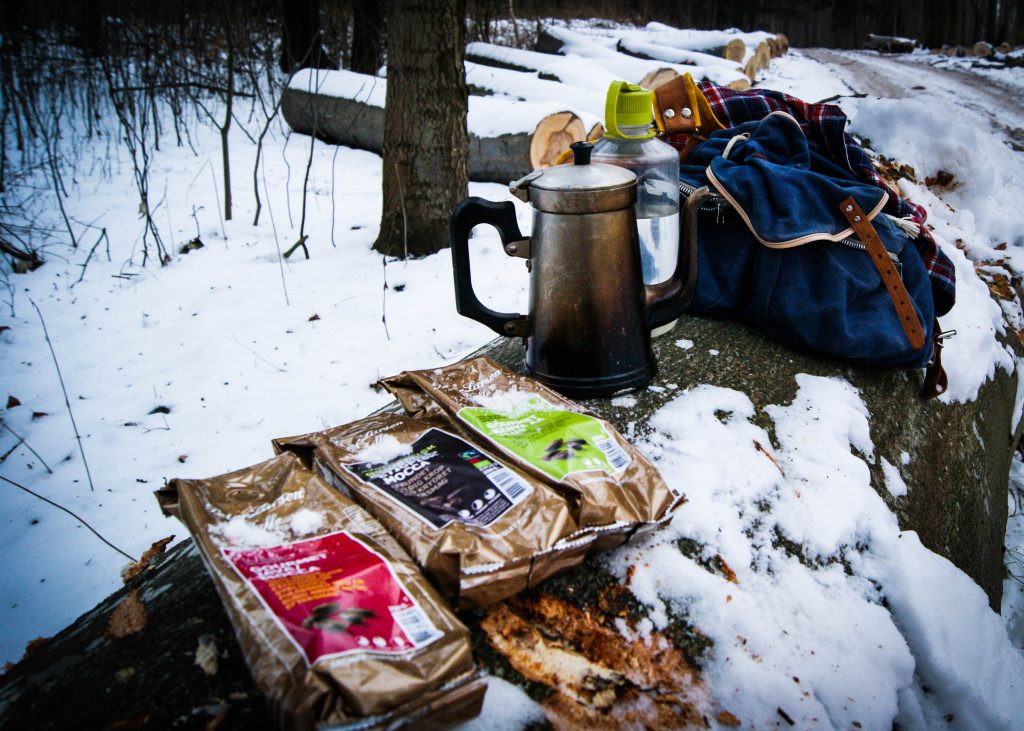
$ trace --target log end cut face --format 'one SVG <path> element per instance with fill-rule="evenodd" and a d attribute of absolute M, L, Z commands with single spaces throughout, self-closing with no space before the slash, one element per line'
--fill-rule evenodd
<path fill-rule="evenodd" d="M 533 169 L 545 168 L 557 164 L 558 160 L 570 147 L 572 143 L 586 139 L 586 130 L 581 120 L 573 112 L 561 112 L 544 117 L 536 128 L 531 138 L 530 149 L 530 161 Z"/>

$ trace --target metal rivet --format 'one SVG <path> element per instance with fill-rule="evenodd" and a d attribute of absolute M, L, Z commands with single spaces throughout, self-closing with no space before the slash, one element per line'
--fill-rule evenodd
<path fill-rule="evenodd" d="M 687 119 L 691 118 L 693 113 L 691 109 L 684 106 L 681 110 L 681 115 Z"/>
<path fill-rule="evenodd" d="M 518 249 L 517 245 L 513 244 L 507 247 L 507 251 L 508 253 L 513 255 L 517 253 Z"/>
<path fill-rule="evenodd" d="M 511 322 L 506 322 L 503 328 L 505 332 L 510 333 L 514 332 L 515 328 L 515 325 Z"/>
<path fill-rule="evenodd" d="M 672 109 L 667 109 L 663 110 L 663 116 L 667 119 L 671 119 L 675 117 L 675 111 Z"/>
<path fill-rule="evenodd" d="M 862 217 L 858 215 L 859 216 L 855 216 L 853 220 L 856 222 L 860 222 L 862 219 Z"/>
<path fill-rule="evenodd" d="M 845 207 L 845 211 L 847 212 L 851 212 L 853 211 L 853 207 L 852 205 L 848 205 Z"/>

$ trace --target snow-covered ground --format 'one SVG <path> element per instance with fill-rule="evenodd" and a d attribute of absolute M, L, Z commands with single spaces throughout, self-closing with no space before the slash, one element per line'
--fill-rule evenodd
<path fill-rule="evenodd" d="M 269 135 L 259 177 L 265 209 L 256 227 L 251 182 L 254 148 L 238 130 L 232 135 L 235 217 L 222 224 L 214 186 L 221 186 L 218 131 L 198 126 L 194 139 L 198 155 L 167 140 L 155 160 L 152 187 L 164 201 L 154 218 L 174 250 L 198 234 L 206 246 L 161 266 L 138 267 L 141 226 L 129 159 L 117 147 L 95 146 L 80 164 L 67 207 L 72 218 L 107 228 L 108 237 L 84 267 L 92 239 L 77 249 L 49 248 L 47 265 L 28 275 L 9 275 L 0 296 L 0 357 L 4 410 L 0 412 L 0 475 L 72 510 L 121 550 L 135 557 L 164 535 L 184 536 L 182 525 L 161 516 L 151 492 L 173 476 L 207 477 L 270 457 L 270 439 L 348 422 L 391 400 L 370 385 L 382 375 L 454 361 L 491 339 L 490 330 L 456 315 L 447 252 L 412 262 L 387 261 L 371 250 L 380 217 L 381 159 L 370 153 L 314 143 L 305 221 L 311 259 L 279 257 L 298 237 L 309 138 L 289 135 L 278 125 Z M 900 528 L 869 482 L 866 461 L 875 459 L 867 413 L 856 390 L 844 381 L 803 376 L 796 402 L 769 408 L 777 439 L 772 462 L 752 444 L 771 445 L 744 393 L 706 386 L 681 393 L 652 419 L 657 431 L 638 445 L 690 499 L 665 531 L 606 555 L 609 568 L 623 577 L 635 565 L 629 587 L 651 610 L 650 632 L 681 608 L 716 644 L 704 673 L 716 707 L 729 710 L 750 727 L 774 726 L 781 708 L 799 727 L 924 728 L 1011 728 L 1024 717 L 1024 569 L 1006 581 L 1003 618 L 989 610 L 983 593 L 965 575 Z M 880 153 L 911 163 L 922 180 L 940 168 L 955 173 L 958 186 L 941 193 L 904 181 L 904 193 L 928 207 L 938 241 L 957 264 L 958 305 L 941 324 L 960 333 L 943 351 L 952 384 L 946 400 L 969 400 L 996 370 L 1020 367 L 994 337 L 1006 319 L 1021 329 L 1020 307 L 999 311 L 971 262 L 1005 257 L 1018 273 L 1024 272 L 1024 155 L 1004 145 L 1000 130 L 977 109 L 918 94 L 914 100 L 840 99 L 858 132 Z M 16 661 L 29 639 L 54 634 L 117 587 L 125 558 L 66 513 L 0 479 L 0 656 Z M 521 262 L 504 256 L 493 231 L 483 229 L 473 241 L 476 288 L 498 310 L 524 310 L 527 280 Z M 795 52 L 775 62 L 760 83 L 812 101 L 852 91 L 847 72 Z M 517 727 L 537 718 L 538 709 L 516 688 L 495 680 L 479 728 Z M 1016 464 L 1007 541 L 1008 561 L 1024 559 L 1023 466 Z M 709 572 L 672 546 L 681 536 L 697 540 L 735 570 L 737 584 Z M 471 184 L 469 193 L 496 200 L 511 200 L 503 185 Z M 804 550 L 803 562 L 772 540 L 776 527 Z M 887 465 L 894 493 L 902 489 L 899 465 Z M 530 226 L 528 207 L 517 202 L 521 228 Z M 65 400 L 50 343 L 67 390 Z M 676 330 L 680 343 L 695 336 Z"/>

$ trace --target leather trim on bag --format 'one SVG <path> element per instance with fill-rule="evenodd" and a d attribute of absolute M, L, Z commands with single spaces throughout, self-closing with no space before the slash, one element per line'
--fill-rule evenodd
<path fill-rule="evenodd" d="M 836 242 L 854 235 L 854 229 L 851 227 L 834 234 L 823 232 L 817 232 L 780 242 L 770 242 L 764 239 L 758 234 L 746 212 L 724 186 L 716 178 L 710 166 L 705 171 L 709 180 L 719 194 L 728 200 L 759 243 L 773 249 L 785 249 L 808 244 L 817 241 L 826 240 Z M 867 215 L 867 220 L 872 220 L 879 215 L 889 199 L 888 193 L 883 192 L 880 201 Z"/>
<path fill-rule="evenodd" d="M 750 134 L 740 134 L 732 137 L 721 154 L 722 159 L 727 159 L 732 149 L 737 142 L 749 140 Z"/>

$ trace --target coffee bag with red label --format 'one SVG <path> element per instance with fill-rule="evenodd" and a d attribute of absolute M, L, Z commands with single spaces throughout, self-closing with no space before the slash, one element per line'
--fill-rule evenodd
<path fill-rule="evenodd" d="M 309 729 L 319 725 L 391 728 L 407 723 L 420 725 L 469 719 L 478 713 L 484 688 L 474 669 L 467 631 L 419 572 L 406 553 L 369 514 L 329 486 L 291 454 L 283 454 L 261 464 L 208 480 L 175 480 L 157 494 L 166 513 L 178 516 L 189 527 L 235 628 L 256 684 L 267 694 L 283 729 Z"/>

